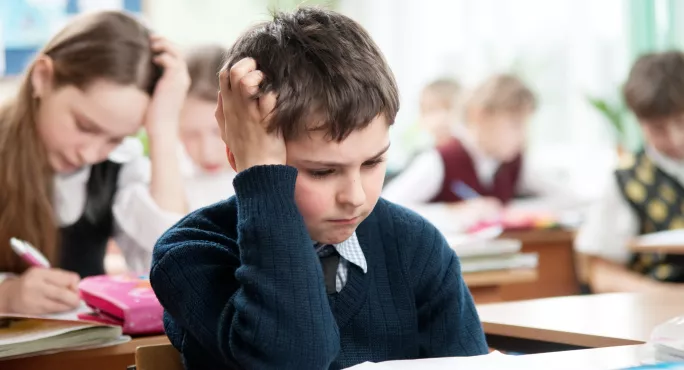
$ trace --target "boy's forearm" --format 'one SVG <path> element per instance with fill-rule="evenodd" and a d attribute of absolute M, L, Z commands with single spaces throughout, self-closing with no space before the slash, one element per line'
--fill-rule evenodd
<path fill-rule="evenodd" d="M 300 363 L 304 367 L 328 367 L 339 351 L 339 335 L 323 283 L 320 262 L 294 199 L 294 190 L 297 174 L 295 168 L 279 165 L 254 167 L 239 173 L 234 182 L 238 205 L 238 229 L 241 267 L 234 273 L 241 287 L 234 297 L 235 317 L 232 330 L 245 340 L 260 334 L 261 353 L 270 353 L 274 355 L 272 366 L 278 363 Z M 298 356 L 287 349 L 294 345 L 298 349 Z M 235 353 L 238 362 L 243 363 L 239 358 L 248 354 Z M 264 348 L 268 342 L 275 344 L 275 348 Z"/>
<path fill-rule="evenodd" d="M 674 288 L 671 285 L 659 282 L 647 277 L 632 271 L 621 265 L 598 257 L 590 257 L 588 262 L 589 264 L 588 278 L 593 292 L 598 293 L 621 292 L 665 292 Z"/>
<path fill-rule="evenodd" d="M 420 327 L 421 349 L 421 357 L 470 356 L 489 353 L 483 329 L 471 294 L 461 274 L 460 263 L 457 257 L 440 234 L 436 241 L 443 244 L 436 247 L 435 254 L 439 263 L 433 264 L 429 263 L 424 271 L 424 280 L 427 284 L 419 289 L 428 294 L 421 296 L 418 309 Z M 427 238 L 434 240 L 432 236 Z"/>

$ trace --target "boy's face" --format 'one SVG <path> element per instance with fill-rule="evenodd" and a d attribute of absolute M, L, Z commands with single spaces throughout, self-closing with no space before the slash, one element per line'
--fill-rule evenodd
<path fill-rule="evenodd" d="M 646 142 L 662 154 L 674 160 L 684 160 L 684 114 L 677 115 L 661 119 L 640 120 L 640 124 L 645 137 Z"/>
<path fill-rule="evenodd" d="M 505 162 L 511 161 L 522 152 L 525 143 L 527 122 L 532 114 L 531 110 L 521 110 L 513 112 L 484 112 L 476 116 L 476 122 L 469 122 L 476 134 L 477 144 L 486 154 L 500 161 Z"/>
<path fill-rule="evenodd" d="M 386 152 L 389 146 L 389 126 L 384 116 L 378 116 L 366 128 L 352 132 L 347 138 L 340 142 L 330 141 L 323 131 L 312 131 L 308 134 L 286 143 L 287 153 L 287 164 L 298 169 L 298 174 L 295 191 L 295 200 L 306 224 L 309 234 L 314 241 L 327 244 L 334 244 L 342 242 L 351 236 L 357 227 L 373 209 L 379 198 L 384 180 L 386 164 Z"/>

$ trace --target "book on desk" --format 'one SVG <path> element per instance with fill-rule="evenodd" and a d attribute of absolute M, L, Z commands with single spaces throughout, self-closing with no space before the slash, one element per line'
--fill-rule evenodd
<path fill-rule="evenodd" d="M 122 335 L 122 328 L 119 326 L 80 321 L 31 316 L 0 314 L 0 359 L 5 359 L 64 351 L 95 348 L 123 343 L 129 341 L 130 337 Z"/>

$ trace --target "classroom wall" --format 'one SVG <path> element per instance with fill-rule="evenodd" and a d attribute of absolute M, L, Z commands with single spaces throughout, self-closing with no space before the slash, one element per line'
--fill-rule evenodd
<path fill-rule="evenodd" d="M 269 19 L 269 0 L 191 0 L 144 0 L 143 5 L 144 16 L 155 30 L 181 46 L 188 47 L 200 43 L 216 43 L 228 46 L 249 26 L 261 20 Z M 8 98 L 16 89 L 19 79 L 15 78 L 0 78 L 0 102 Z"/>
<path fill-rule="evenodd" d="M 229 45 L 249 26 L 259 21 L 268 19 L 270 2 L 266 0 L 191 0 L 146 0 L 144 12 L 156 30 L 173 41 L 183 46 L 209 42 Z"/>
<path fill-rule="evenodd" d="M 11 96 L 16 90 L 18 83 L 18 79 L 14 78 L 0 78 L 0 102 L 4 101 Z"/>

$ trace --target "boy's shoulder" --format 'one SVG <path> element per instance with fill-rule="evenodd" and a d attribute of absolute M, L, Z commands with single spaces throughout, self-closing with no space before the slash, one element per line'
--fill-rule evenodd
<path fill-rule="evenodd" d="M 222 228 L 234 228 L 237 221 L 237 200 L 235 196 L 231 196 L 230 198 L 208 205 L 191 212 L 178 222 L 175 227 L 186 227 L 194 225 L 198 223 L 203 224 L 209 223 Z"/>
<path fill-rule="evenodd" d="M 392 202 L 381 197 L 378 201 L 374 210 L 374 212 L 378 212 L 379 216 L 395 224 L 403 226 L 417 225 L 421 225 L 429 222 L 413 210 Z"/>
<path fill-rule="evenodd" d="M 414 249 L 413 246 L 417 248 L 423 247 L 430 243 L 434 244 L 444 237 L 432 223 L 414 211 L 403 206 L 391 202 L 383 198 L 380 198 L 373 212 L 378 220 L 384 235 L 400 242 L 402 248 Z"/>
<path fill-rule="evenodd" d="M 235 240 L 237 239 L 237 201 L 234 195 L 229 198 L 196 210 L 185 216 L 163 234 L 158 240 L 154 249 L 154 260 L 169 250 L 182 244 L 184 240 L 212 239 L 212 235 L 220 235 Z"/>

